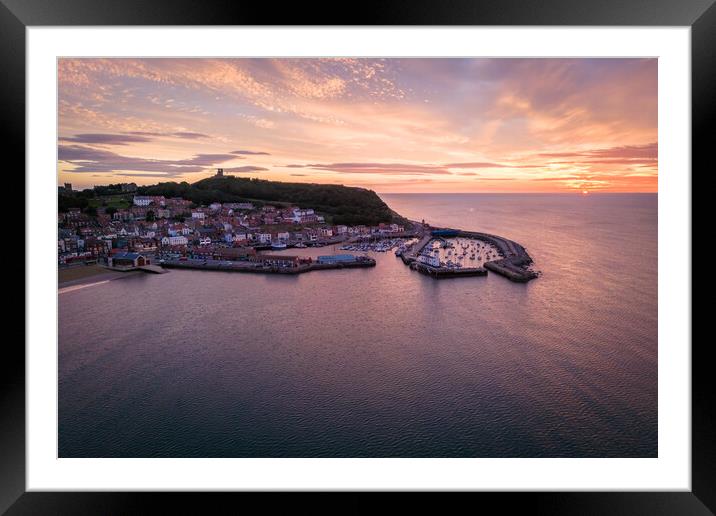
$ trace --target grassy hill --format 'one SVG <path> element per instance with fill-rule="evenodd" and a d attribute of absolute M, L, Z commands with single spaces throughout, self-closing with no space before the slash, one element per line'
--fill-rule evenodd
<path fill-rule="evenodd" d="M 312 208 L 326 216 L 327 221 L 337 224 L 356 225 L 360 224 L 373 225 L 383 222 L 405 223 L 404 219 L 394 212 L 371 190 L 340 185 L 279 182 L 230 176 L 205 178 L 193 184 L 168 182 L 150 186 L 138 187 L 138 195 L 162 195 L 166 197 L 182 197 L 198 204 L 209 204 L 213 202 L 238 202 L 247 201 L 259 203 L 278 203 L 295 205 L 304 208 Z"/>

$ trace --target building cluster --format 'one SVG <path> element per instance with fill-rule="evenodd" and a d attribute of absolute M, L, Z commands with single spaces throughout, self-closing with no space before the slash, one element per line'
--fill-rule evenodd
<path fill-rule="evenodd" d="M 60 264 L 97 260 L 106 261 L 118 253 L 137 253 L 162 257 L 182 257 L 230 260 L 249 260 L 256 255 L 256 250 L 295 247 L 320 246 L 343 241 L 353 237 L 380 235 L 400 235 L 405 231 L 403 226 L 395 224 L 380 224 L 376 226 L 350 226 L 329 224 L 312 209 L 266 205 L 258 206 L 248 202 L 230 203 L 218 203 L 197 207 L 187 199 L 135 195 L 131 206 L 127 208 L 99 207 L 92 216 L 75 207 L 58 214 L 58 255 Z"/>

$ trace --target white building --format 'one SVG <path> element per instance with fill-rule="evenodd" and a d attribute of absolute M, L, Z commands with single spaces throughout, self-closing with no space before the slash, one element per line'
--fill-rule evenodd
<path fill-rule="evenodd" d="M 173 246 L 182 245 L 188 245 L 188 239 L 183 236 L 166 236 L 162 238 L 162 245 L 169 245 Z"/>
<path fill-rule="evenodd" d="M 296 223 L 304 222 L 304 218 L 305 219 L 314 215 L 314 209 L 307 209 L 303 210 L 299 209 L 294 209 L 292 215 L 291 219 Z"/>
<path fill-rule="evenodd" d="M 192 218 L 195 219 L 203 220 L 205 217 L 205 213 L 201 211 L 192 211 Z"/>
<path fill-rule="evenodd" d="M 223 207 L 228 208 L 234 210 L 253 210 L 255 206 L 251 203 L 224 203 Z"/>
<path fill-rule="evenodd" d="M 427 265 L 434 267 L 440 267 L 440 261 L 438 256 L 427 254 L 420 254 L 418 257 L 418 261 Z"/>
<path fill-rule="evenodd" d="M 133 202 L 135 206 L 148 206 L 153 203 L 153 198 L 150 196 L 134 196 L 133 198 Z"/>
<path fill-rule="evenodd" d="M 164 196 L 133 196 L 133 202 L 135 206 L 149 206 L 150 204 L 154 204 L 158 206 L 164 206 L 166 202 Z"/>

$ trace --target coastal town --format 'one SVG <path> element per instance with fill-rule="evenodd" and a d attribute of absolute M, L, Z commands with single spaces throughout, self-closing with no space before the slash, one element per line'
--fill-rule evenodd
<path fill-rule="evenodd" d="M 275 206 L 268 203 L 255 204 L 251 202 L 217 203 L 199 207 L 187 199 L 129 194 L 120 199 L 126 203 L 131 199 L 131 205 L 125 207 L 99 206 L 90 210 L 71 208 L 58 214 L 58 258 L 60 267 L 95 263 L 116 267 L 130 263 L 135 266 L 156 263 L 190 266 L 207 262 L 242 262 L 244 266 L 289 269 L 298 269 L 313 262 L 312 258 L 270 253 L 291 248 L 321 247 L 337 243 L 404 238 L 414 234 L 402 225 L 382 223 L 375 226 L 330 224 L 313 209 L 294 206 Z M 359 256 L 338 255 L 317 259 L 325 264 L 336 261 L 348 266 L 349 262 L 370 263 Z M 129 193 L 136 185 L 126 184 L 121 187 Z M 64 192 L 72 192 L 72 186 L 67 184 L 60 188 Z M 374 246 L 377 251 L 386 246 L 382 244 Z M 120 204 L 115 197 L 109 201 Z"/>
<path fill-rule="evenodd" d="M 367 225 L 333 224 L 313 208 L 261 201 L 219 202 L 201 205 L 185 198 L 137 194 L 136 184 L 113 185 L 121 194 L 104 195 L 101 186 L 84 208 L 66 206 L 58 212 L 58 264 L 61 272 L 91 266 L 117 271 L 142 270 L 146 272 L 163 273 L 172 268 L 293 274 L 317 270 L 376 266 L 376 260 L 368 253 L 392 251 L 412 269 L 435 278 L 486 275 L 489 270 L 518 282 L 526 282 L 538 276 L 530 267 L 533 261 L 522 246 L 510 240 L 493 235 L 430 226 L 424 222 L 408 221 L 406 225 L 390 222 Z M 339 246 L 340 254 L 333 252 L 312 257 L 300 251 L 308 247 Z M 66 184 L 57 189 L 62 196 L 72 195 L 72 184 Z"/>

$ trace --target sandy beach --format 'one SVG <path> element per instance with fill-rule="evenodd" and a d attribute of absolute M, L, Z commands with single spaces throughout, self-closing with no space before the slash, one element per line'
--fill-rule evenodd
<path fill-rule="evenodd" d="M 99 265 L 88 265 L 59 269 L 58 274 L 58 286 L 60 293 L 68 287 L 73 287 L 83 285 L 87 285 L 119 279 L 138 273 L 138 271 L 126 271 L 128 272 L 113 271 Z"/>

